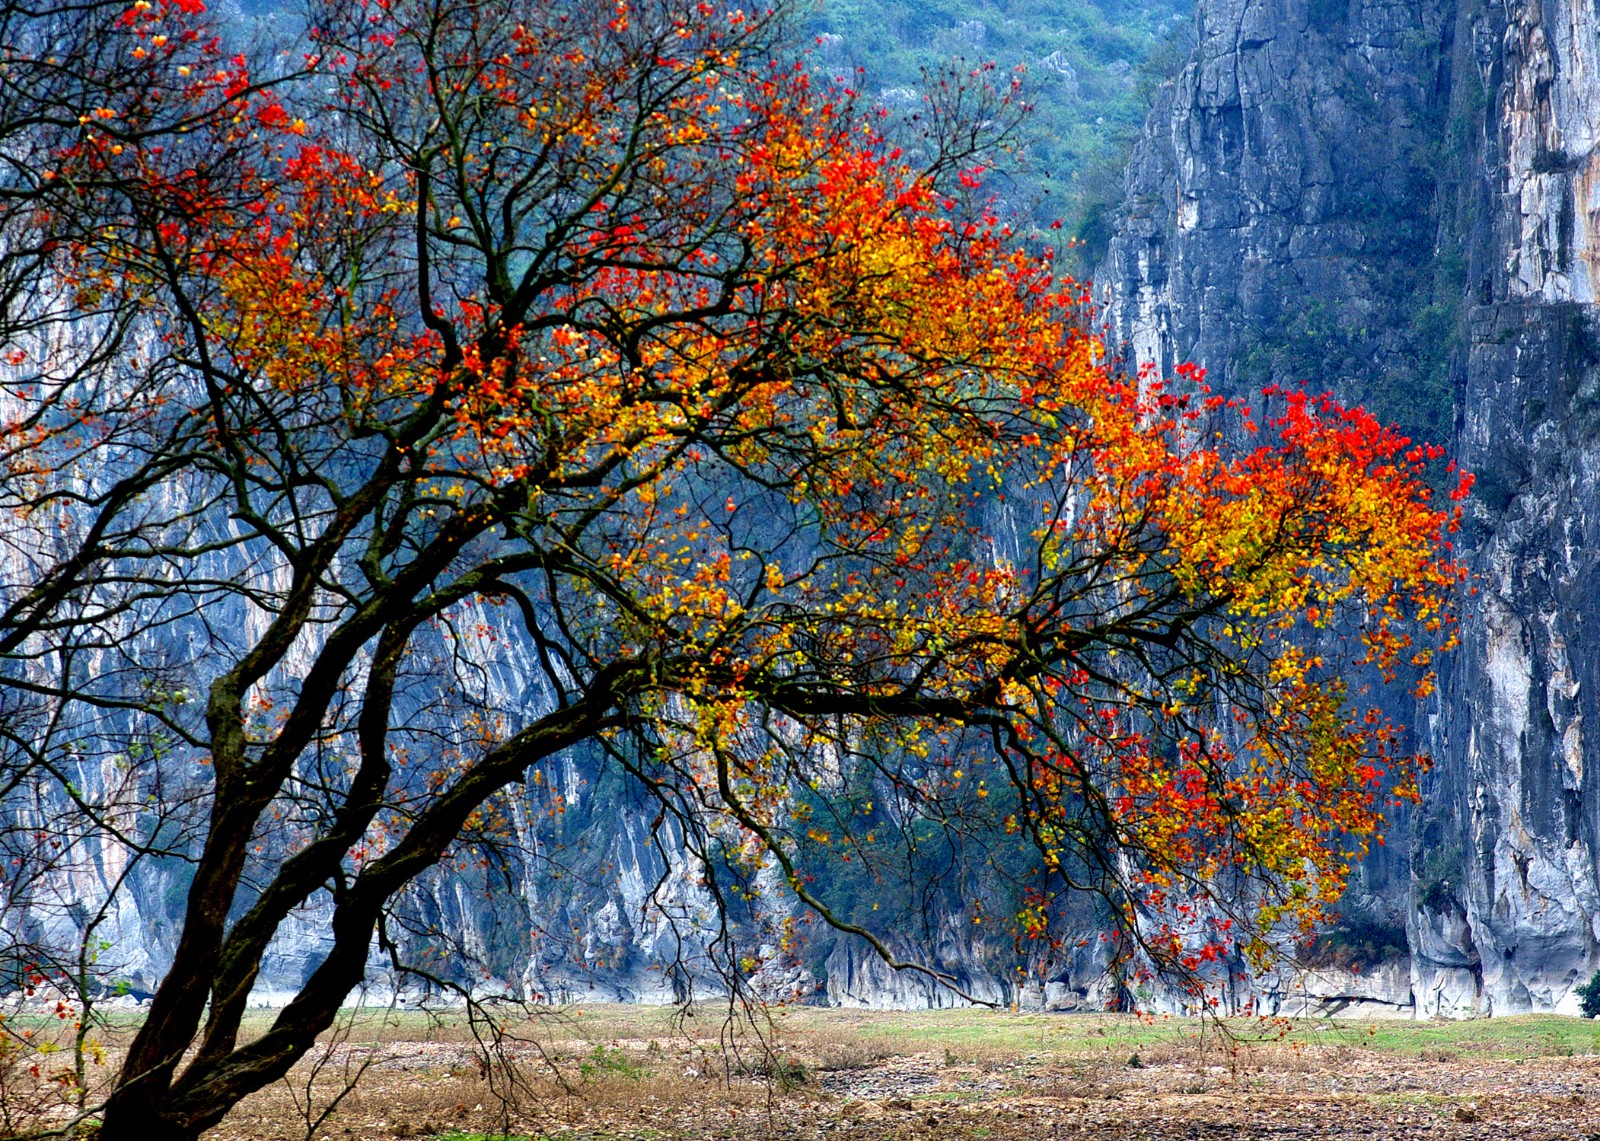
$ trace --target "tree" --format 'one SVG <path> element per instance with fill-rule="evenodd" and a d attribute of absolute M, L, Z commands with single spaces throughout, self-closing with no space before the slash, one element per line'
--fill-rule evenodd
<path fill-rule="evenodd" d="M 1391 678 L 1448 645 L 1454 511 L 1435 506 L 1424 473 L 1438 455 L 1327 399 L 1271 392 L 1269 417 L 1209 394 L 1197 369 L 1171 380 L 1116 375 L 1083 325 L 1083 292 L 982 211 L 981 125 L 1008 122 L 1017 94 L 982 71 L 944 91 L 911 158 L 880 137 L 846 92 L 813 90 L 804 67 L 783 64 L 784 19 L 682 0 L 392 0 L 317 8 L 298 71 L 262 82 L 209 31 L 197 0 L 140 0 L 94 25 L 88 42 L 146 76 L 139 85 L 83 81 L 78 114 L 16 128 L 38 156 L 4 223 L 40 239 L 7 324 L 5 507 L 17 517 L 0 605 L 9 801 L 46 805 L 70 847 L 182 856 L 191 866 L 181 938 L 104 1110 L 103 1137 L 196 1136 L 303 1056 L 391 938 L 389 910 L 417 875 L 495 835 L 530 770 L 569 749 L 598 749 L 643 789 L 701 859 L 709 890 L 726 900 L 711 852 L 778 870 L 797 904 L 906 968 L 882 934 L 833 910 L 812 862 L 874 845 L 847 812 L 828 825 L 816 813 L 887 789 L 898 817 L 950 822 L 979 814 L 1026 840 L 1055 887 L 1034 896 L 1021 926 L 1044 934 L 1056 893 L 1094 889 L 1151 962 L 1192 974 L 1231 941 L 1261 959 L 1278 931 L 1312 925 L 1417 769 L 1323 645 Z M 240 1017 L 270 941 L 294 910 L 322 893 L 333 901 L 333 949 L 261 1037 L 240 1042 Z M 511 655 L 538 673 L 545 696 L 496 703 L 486 679 Z M 130 794 L 113 806 L 84 795 L 73 774 L 85 762 L 114 766 Z"/>
<path fill-rule="evenodd" d="M 1600 972 L 1596 972 L 1586 983 L 1579 985 L 1573 989 L 1579 1000 L 1580 1011 L 1585 1018 L 1593 1018 L 1600 1017 L 1600 980 Z"/>

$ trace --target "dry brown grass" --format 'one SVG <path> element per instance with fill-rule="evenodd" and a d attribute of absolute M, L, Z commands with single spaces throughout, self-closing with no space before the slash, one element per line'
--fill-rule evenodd
<path fill-rule="evenodd" d="M 663 1010 L 600 1006 L 510 1022 L 499 1059 L 486 1065 L 463 1016 L 370 1012 L 354 1016 L 283 1082 L 248 1099 L 212 1136 L 219 1141 L 380 1141 L 485 1134 L 567 1141 L 738 1141 L 756 1137 L 904 1141 L 928 1137 L 999 1141 L 1092 1135 L 1099 1139 L 1205 1136 L 1350 1138 L 1501 1137 L 1581 1139 L 1600 1131 L 1600 1056 L 1594 1025 L 1571 1019 L 1510 1020 L 1461 1026 L 1305 1024 L 1280 1041 L 1274 1027 L 1240 1023 L 1232 1037 L 1187 1021 L 969 1011 L 918 1013 L 779 1009 L 729 1021 L 726 1010 L 700 1009 L 685 1018 Z M 268 1023 L 265 1013 L 251 1022 L 257 1033 Z M 113 1027 L 112 1044 L 132 1027 Z"/>

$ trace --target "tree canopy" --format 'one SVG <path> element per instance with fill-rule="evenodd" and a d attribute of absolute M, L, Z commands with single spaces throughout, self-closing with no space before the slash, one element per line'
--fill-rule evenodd
<path fill-rule="evenodd" d="M 1428 679 L 1432 653 L 1449 644 L 1455 515 L 1424 478 L 1439 455 L 1326 398 L 1272 391 L 1250 408 L 1210 395 L 1197 368 L 1171 378 L 1115 373 L 1089 327 L 1084 291 L 986 211 L 985 147 L 1018 113 L 1015 88 L 986 69 L 951 78 L 926 105 L 916 166 L 845 91 L 814 87 L 783 15 L 679 0 L 377 0 L 319 6 L 295 50 L 254 60 L 223 44 L 197 0 L 115 0 L 42 15 L 12 6 L 4 66 L 5 416 L 0 501 L 12 515 L 0 584 L 4 797 L 29 861 L 69 848 L 190 860 L 182 936 L 105 1107 L 103 1137 L 194 1136 L 295 1064 L 365 975 L 394 903 L 418 875 L 501 829 L 536 766 L 579 746 L 600 750 L 656 803 L 721 901 L 712 848 L 780 876 L 794 909 L 862 938 L 903 968 L 883 933 L 834 911 L 814 864 L 872 849 L 871 817 L 817 810 L 876 796 L 892 816 L 956 828 L 979 817 L 1027 842 L 1042 878 L 1017 927 L 1046 939 L 1060 897 L 1098 891 L 1125 941 L 1151 964 L 1193 974 L 1228 946 L 1262 960 L 1277 936 L 1315 924 L 1395 798 L 1414 795 L 1417 765 L 1353 677 Z M 295 910 L 317 895 L 332 900 L 332 949 L 262 1036 L 240 1041 L 240 1020 L 269 944 Z M 538 679 L 510 703 L 494 699 L 491 678 L 510 664 Z M 86 763 L 116 774 L 90 791 L 78 774 Z"/>

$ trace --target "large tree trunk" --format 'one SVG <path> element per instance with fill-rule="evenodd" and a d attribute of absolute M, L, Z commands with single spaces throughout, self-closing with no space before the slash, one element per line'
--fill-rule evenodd
<path fill-rule="evenodd" d="M 183 1074 L 173 1077 L 185 1052 L 195 1043 L 207 997 L 212 996 L 235 934 L 251 945 L 242 976 L 252 980 L 266 944 L 236 930 L 216 953 L 228 905 L 214 885 L 232 866 L 232 846 L 214 836 L 191 891 L 191 906 L 177 965 L 159 987 L 150 1015 L 133 1044 L 105 1113 L 101 1141 L 150 1141 L 154 1137 L 188 1141 L 222 1120 L 241 1099 L 283 1077 L 333 1023 L 342 1003 L 362 981 L 376 925 L 385 905 L 409 882 L 441 859 L 473 811 L 538 761 L 618 724 L 614 710 L 620 693 L 641 677 L 638 664 L 627 660 L 602 671 L 585 699 L 548 715 L 502 743 L 418 818 L 395 847 L 368 867 L 336 897 L 330 953 L 264 1035 L 242 1047 L 234 1042 L 244 1002 L 229 1001 L 220 1020 L 214 1017 L 198 1054 Z M 327 853 L 336 868 L 345 850 L 340 847 Z M 233 830 L 241 849 L 249 828 Z M 193 950 L 209 939 L 209 955 Z"/>

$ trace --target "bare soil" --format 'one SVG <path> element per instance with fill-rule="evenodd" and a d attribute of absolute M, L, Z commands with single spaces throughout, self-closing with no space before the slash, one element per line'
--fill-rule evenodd
<path fill-rule="evenodd" d="M 210 1135 L 218 1141 L 277 1141 L 427 1138 L 474 1141 L 504 1136 L 562 1141 L 731 1141 L 747 1138 L 865 1141 L 935 1138 L 1034 1141 L 1043 1139 L 1312 1138 L 1514 1138 L 1600 1141 L 1600 1047 L 1593 1024 L 1574 1019 L 1512 1020 L 1416 1028 L 1319 1024 L 1295 1026 L 1284 1040 L 1248 1040 L 1266 1027 L 1244 1026 L 1245 1040 L 1228 1040 L 1188 1022 L 1152 1023 L 1106 1016 L 928 1015 L 796 1012 L 764 1030 L 765 1043 L 704 1017 L 687 1028 L 611 1010 L 575 1030 L 568 1022 L 507 1050 L 513 1067 L 485 1070 L 460 1032 L 407 1040 L 405 1026 L 336 1044 L 282 1084 L 255 1096 Z M 303 1109 L 309 1084 L 314 1115 L 347 1083 L 352 1088 L 328 1118 L 310 1131 Z"/>

